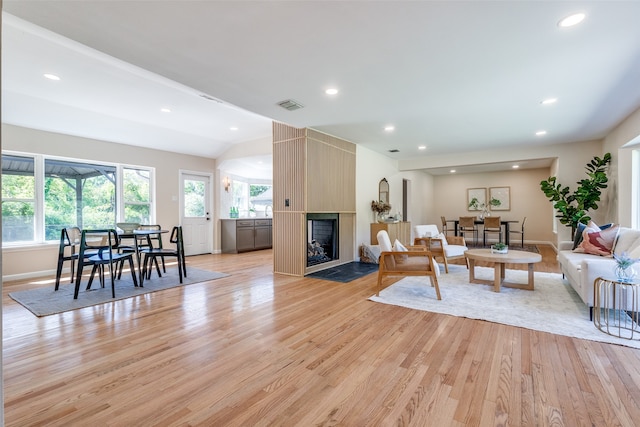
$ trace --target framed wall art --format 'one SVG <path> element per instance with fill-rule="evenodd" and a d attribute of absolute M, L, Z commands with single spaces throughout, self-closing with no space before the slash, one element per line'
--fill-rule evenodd
<path fill-rule="evenodd" d="M 488 205 L 492 211 L 510 211 L 510 187 L 493 187 L 489 188 L 489 200 L 492 202 Z"/>
<path fill-rule="evenodd" d="M 467 191 L 467 205 L 469 211 L 481 211 L 484 209 L 486 201 L 486 188 L 468 188 Z"/>

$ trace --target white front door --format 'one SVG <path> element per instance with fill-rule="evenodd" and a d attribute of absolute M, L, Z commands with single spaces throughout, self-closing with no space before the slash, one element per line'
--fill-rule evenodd
<path fill-rule="evenodd" d="M 185 251 L 185 255 L 194 255 L 208 253 L 212 253 L 213 231 L 211 216 L 212 209 L 211 202 L 211 186 L 212 176 L 208 174 L 200 174 L 181 171 L 180 176 L 181 184 L 180 195 L 181 223 L 183 227 L 183 235 Z"/>

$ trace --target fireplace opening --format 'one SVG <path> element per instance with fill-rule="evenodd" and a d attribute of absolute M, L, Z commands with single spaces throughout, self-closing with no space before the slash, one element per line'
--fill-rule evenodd
<path fill-rule="evenodd" d="M 334 260 L 339 258 L 338 251 L 338 214 L 313 214 L 309 213 L 307 216 L 307 267 L 316 265 Z"/>

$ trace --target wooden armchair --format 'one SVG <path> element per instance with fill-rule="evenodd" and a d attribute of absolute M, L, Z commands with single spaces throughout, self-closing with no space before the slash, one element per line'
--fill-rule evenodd
<path fill-rule="evenodd" d="M 381 289 L 384 278 L 391 276 L 429 276 L 431 284 L 435 289 L 438 301 L 441 297 L 437 279 L 438 268 L 432 255 L 424 246 L 414 247 L 416 246 L 409 247 L 407 251 L 393 250 L 388 234 L 385 230 L 381 230 L 377 236 L 382 251 L 380 255 L 376 295 L 378 296 Z"/>
<path fill-rule="evenodd" d="M 460 259 L 464 259 L 468 269 L 468 261 L 464 254 L 467 249 L 468 251 L 465 240 L 463 236 L 450 236 L 446 237 L 416 237 L 414 240 L 414 246 L 424 246 L 433 255 L 434 259 L 442 258 L 445 268 L 445 272 L 449 274 L 448 267 L 448 260 Z"/>

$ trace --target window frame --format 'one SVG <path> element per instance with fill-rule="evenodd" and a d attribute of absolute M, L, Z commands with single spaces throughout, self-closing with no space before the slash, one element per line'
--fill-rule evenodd
<path fill-rule="evenodd" d="M 50 155 L 9 150 L 2 150 L 1 155 L 25 157 L 34 159 L 35 193 L 34 224 L 34 241 L 2 242 L 2 249 L 58 244 L 58 239 L 45 241 L 45 196 L 44 192 L 45 174 L 45 160 L 56 160 L 82 164 L 107 166 L 116 168 L 115 178 L 116 208 L 115 222 L 122 222 L 125 215 L 124 190 L 124 169 L 144 170 L 149 172 L 149 196 L 150 200 L 149 221 L 152 224 L 156 223 L 156 197 L 155 193 L 156 185 L 155 167 L 99 161 L 94 160 Z"/>

